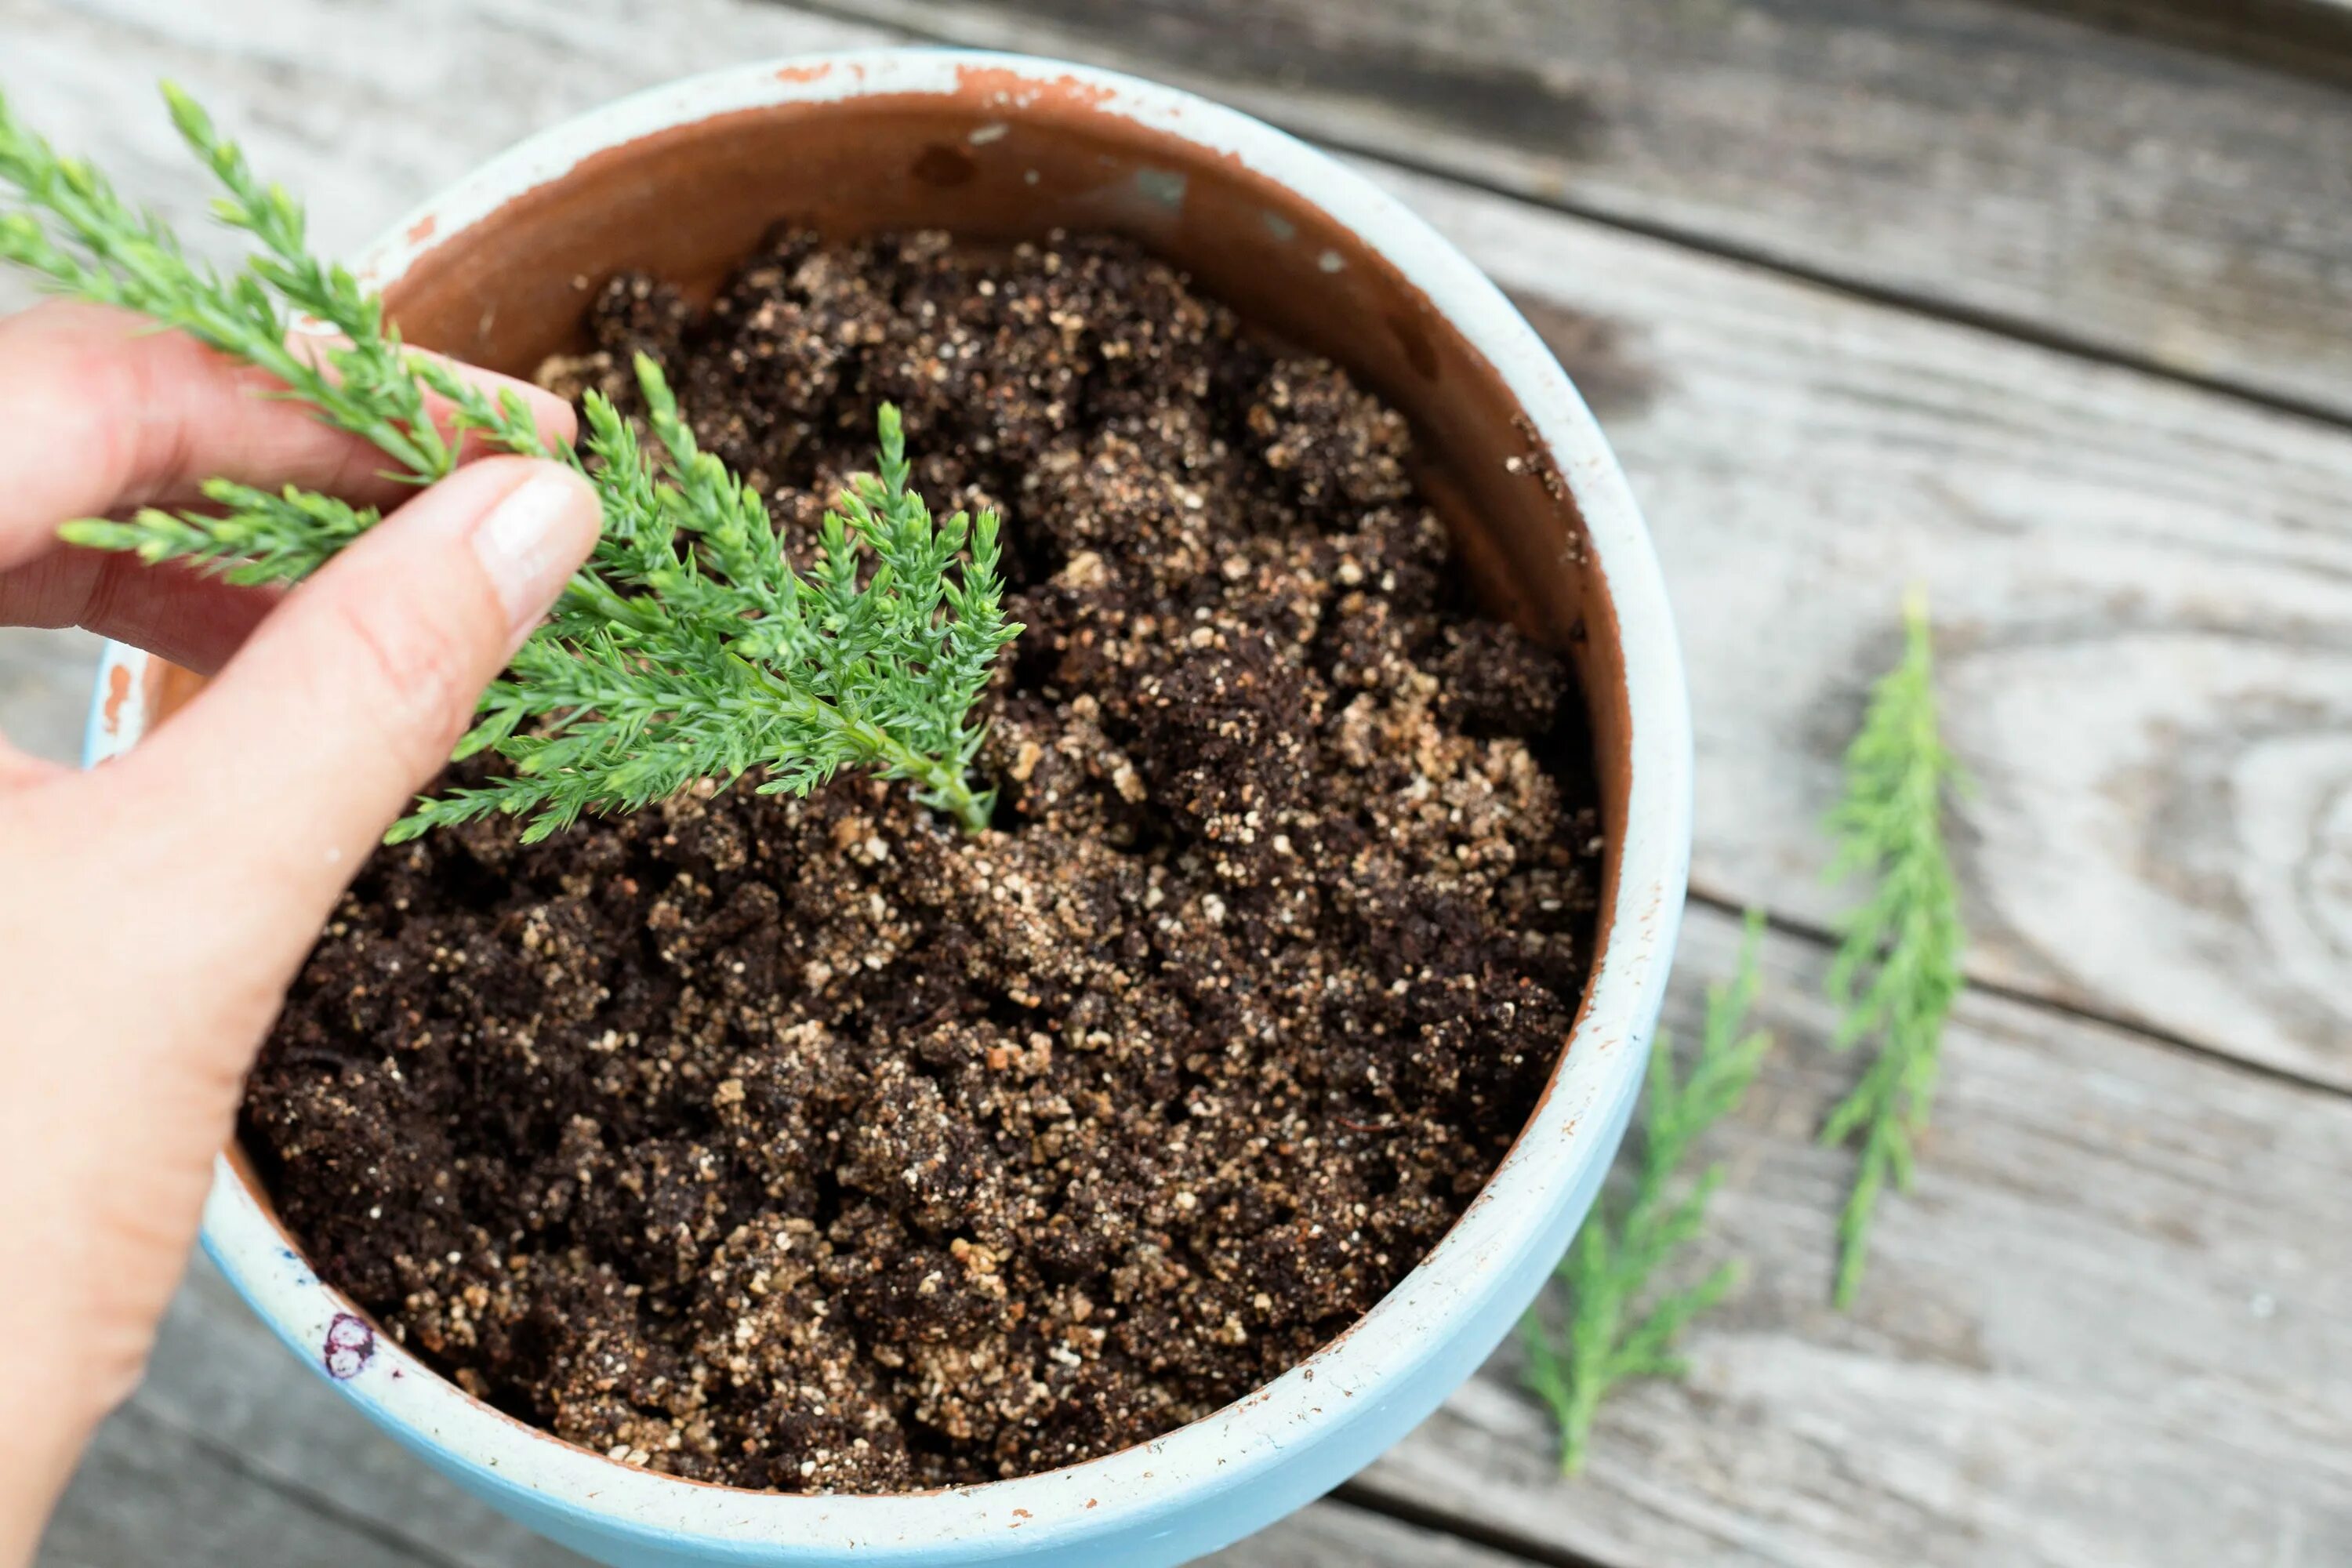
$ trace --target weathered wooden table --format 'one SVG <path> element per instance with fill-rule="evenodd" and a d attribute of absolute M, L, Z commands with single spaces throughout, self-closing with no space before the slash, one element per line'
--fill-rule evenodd
<path fill-rule="evenodd" d="M 1617 441 L 1663 552 L 1690 658 L 1700 764 L 1696 881 L 1676 1016 L 1728 964 L 1742 905 L 1773 916 L 1763 1009 L 1781 1042 L 1742 1119 L 1717 1140 L 1729 1171 L 1706 1246 L 1748 1261 L 1740 1294 L 1693 1337 L 1689 1381 L 1633 1387 L 1606 1410 L 1589 1475 L 1564 1484 L 1507 1351 L 1431 1421 L 1338 1495 L 1220 1560 L 1241 1564 L 2153 1563 L 2316 1565 L 2352 1562 L 2352 35 L 2320 0 L 830 0 L 807 9 L 739 0 L 0 0 L 0 77 L 31 119 L 103 158 L 134 194 L 191 225 L 194 204 L 148 84 L 165 72 L 201 90 L 266 168 L 310 197 L 323 242 L 351 247 L 432 188 L 534 127 L 646 82 L 744 58 L 921 37 L 1027 48 L 1135 68 L 1209 91 L 1345 151 L 1489 268 L 1554 343 Z M 519 1566 L 576 1561 L 500 1521 L 412 1464 L 283 1353 L 201 1264 L 174 1308 L 146 1387 L 100 1434 L 41 1558 L 50 1568 Z M 1977 781 L 1959 837 L 1975 943 L 1916 1194 L 1885 1204 L 1859 1310 L 1827 1307 L 1833 1218 L 1851 1167 L 1811 1135 L 1855 1066 L 1826 1049 L 1819 820 L 1868 677 L 1892 659 L 1900 590 L 1917 580 L 1937 605 L 1950 737 Z M 0 631 L 0 725 L 22 745 L 71 754 L 92 642 Z"/>

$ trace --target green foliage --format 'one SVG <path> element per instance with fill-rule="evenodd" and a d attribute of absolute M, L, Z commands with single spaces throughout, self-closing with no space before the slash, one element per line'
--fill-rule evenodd
<path fill-rule="evenodd" d="M 980 829 L 993 802 L 968 778 L 984 731 L 968 721 L 998 653 L 1022 630 L 1003 618 L 995 515 L 936 519 L 912 491 L 898 410 L 880 409 L 880 474 L 858 478 L 825 520 L 817 555 L 804 573 L 787 559 L 760 496 L 697 446 L 656 364 L 638 359 L 653 453 L 610 401 L 589 395 L 583 451 L 543 438 L 518 395 L 493 399 L 444 362 L 405 349 L 374 293 L 307 252 L 303 210 L 278 186 L 263 184 L 194 100 L 166 84 L 164 93 L 179 132 L 222 187 L 215 216 L 250 237 L 256 249 L 232 276 L 189 258 L 166 225 L 121 201 L 104 177 L 21 126 L 0 98 L 0 182 L 19 193 L 21 209 L 0 214 L 0 258 L 31 269 L 58 292 L 134 310 L 268 373 L 325 423 L 368 439 L 419 484 L 447 475 L 468 435 L 503 449 L 564 461 L 588 476 L 603 500 L 604 531 L 594 553 L 490 692 L 459 756 L 488 749 L 515 760 L 513 773 L 426 802 L 394 829 L 394 840 L 494 811 L 530 816 L 526 837 L 541 838 L 591 811 L 635 809 L 699 779 L 765 773 L 764 792 L 807 793 L 846 766 L 910 782 L 921 801 Z M 192 563 L 241 583 L 299 581 L 376 522 L 377 513 L 292 488 L 274 493 L 215 480 L 206 512 L 144 510 L 126 522 L 86 519 L 62 531 L 69 542 Z"/>
<path fill-rule="evenodd" d="M 1957 764 L 1939 739 L 1928 621 L 1924 599 L 1915 595 L 1906 604 L 1906 649 L 1900 663 L 1874 686 L 1865 719 L 1845 758 L 1845 794 L 1828 822 L 1837 846 L 1830 878 L 1868 877 L 1871 891 L 1838 922 L 1839 947 L 1827 977 L 1827 994 L 1841 1012 L 1834 1045 L 1843 1050 L 1874 1038 L 1876 1052 L 1854 1089 L 1831 1114 L 1820 1135 L 1826 1145 L 1859 1142 L 1860 1166 L 1841 1221 L 1835 1301 L 1850 1308 L 1864 1272 L 1869 1230 L 1878 1198 L 1889 1182 L 1906 1189 L 1914 1173 L 1914 1137 L 1927 1126 L 1936 1085 L 1942 1026 L 1962 987 L 1961 961 L 1966 942 L 1955 879 L 1943 839 L 1941 816 L 1947 795 L 1958 782 Z"/>
<path fill-rule="evenodd" d="M 319 568 L 334 552 L 380 520 L 375 509 L 356 509 L 341 500 L 290 486 L 275 493 L 217 478 L 204 484 L 201 491 L 218 514 L 175 513 L 154 508 L 142 509 L 130 522 L 90 518 L 68 522 L 59 531 L 68 542 L 91 548 L 133 552 L 149 565 L 173 559 L 199 565 L 236 584 L 293 582 Z"/>
<path fill-rule="evenodd" d="M 1626 1379 L 1647 1376 L 1681 1377 L 1686 1369 L 1674 1347 L 1688 1322 L 1722 1300 L 1736 1281 L 1737 1265 L 1724 1263 L 1694 1285 L 1652 1297 L 1648 1284 L 1661 1265 L 1701 1229 L 1706 1204 L 1721 1179 L 1721 1166 L 1710 1166 L 1693 1182 L 1680 1183 L 1677 1175 L 1706 1131 L 1739 1106 L 1770 1045 L 1769 1036 L 1746 1027 L 1759 978 L 1756 961 L 1763 918 L 1750 912 L 1735 979 L 1709 987 L 1699 1051 L 1686 1076 L 1676 1079 L 1669 1037 L 1662 1028 L 1649 1056 L 1639 1155 L 1632 1174 L 1632 1191 L 1620 1202 L 1605 1199 L 1585 1224 L 1555 1273 L 1566 1294 L 1565 1316 L 1555 1321 L 1537 1304 L 1521 1323 L 1526 1384 L 1549 1408 L 1559 1427 L 1560 1472 L 1570 1477 L 1581 1470 L 1596 1412 L 1613 1387 Z"/>

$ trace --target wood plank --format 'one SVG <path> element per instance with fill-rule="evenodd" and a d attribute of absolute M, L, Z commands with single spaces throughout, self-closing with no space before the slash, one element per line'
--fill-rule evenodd
<path fill-rule="evenodd" d="M 1458 1519 L 1495 1538 L 1611 1563 L 1871 1565 L 2321 1564 L 2352 1562 L 2352 1247 L 2342 1205 L 2352 1185 L 2352 1101 L 1993 996 L 1966 997 L 1946 1041 L 1944 1089 L 1913 1194 L 1886 1200 L 1857 1311 L 1848 1318 L 1826 1307 L 1834 1219 L 1851 1158 L 1809 1142 L 1828 1105 L 1851 1083 L 1855 1065 L 1827 1051 L 1818 944 L 1779 935 L 1767 942 L 1759 1017 L 1780 1039 L 1748 1106 L 1714 1142 L 1728 1177 L 1711 1211 L 1701 1262 L 1743 1258 L 1748 1279 L 1731 1303 L 1691 1337 L 1689 1382 L 1634 1385 L 1604 1408 L 1587 1475 L 1569 1483 L 1551 1474 L 1545 1416 L 1516 1385 L 1507 1350 L 1434 1418 L 1358 1479 L 1351 1492 Z M 1687 1037 L 1696 1029 L 1699 980 L 1730 973 L 1738 931 L 1728 917 L 1700 910 L 1689 924 L 1670 1021 Z"/>
<path fill-rule="evenodd" d="M 448 1568 L 457 1561 L 359 1521 L 320 1510 L 257 1480 L 221 1451 L 190 1442 L 182 1434 L 156 1426 L 134 1407 L 105 1424 L 82 1465 L 36 1558 L 36 1568 L 243 1568 L 262 1564 L 335 1564 L 339 1568 Z"/>
<path fill-rule="evenodd" d="M 818 7 L 951 40 L 1107 63 L 1192 86 L 1317 139 L 1803 273 L 2340 416 L 2352 415 L 2352 97 L 2328 80 L 2001 0 L 1718 0 L 1666 6 L 1643 0 L 818 0 Z"/>
<path fill-rule="evenodd" d="M 1527 1559 L 1475 1544 L 1454 1534 L 1397 1521 L 1344 1502 L 1318 1502 L 1251 1538 L 1202 1561 L 1201 1568 L 1525 1568 Z"/>
<path fill-rule="evenodd" d="M 12 748 L 28 754 L 67 763 L 79 761 L 81 731 L 100 641 L 88 633 L 35 631 L 19 627 L 0 627 L 0 737 Z"/>
<path fill-rule="evenodd" d="M 419 1464 L 346 1403 L 313 1371 L 281 1347 L 210 1265 L 198 1258 L 163 1325 L 145 1380 L 129 1405 L 106 1424 L 103 1437 L 67 1499 L 52 1534 L 70 1542 L 112 1529 L 142 1529 L 136 1513 L 117 1525 L 127 1501 L 103 1460 L 110 1448 L 135 1442 L 156 1471 L 202 1477 L 233 1465 L 235 1476 L 191 1491 L 162 1522 L 168 1528 L 175 1516 L 232 1538 L 248 1515 L 324 1517 L 342 1530 L 364 1531 L 447 1568 L 575 1568 L 583 1560 L 515 1525 Z M 327 1562 L 331 1558 L 257 1553 L 240 1563 Z M 131 1553 L 113 1559 L 125 1566 L 170 1559 Z"/>
<path fill-rule="evenodd" d="M 1465 1528 L 1538 1559 L 1613 1564 L 2094 1563 L 2330 1563 L 2352 1554 L 2352 1254 L 2337 1212 L 2352 1178 L 2352 1102 L 1995 996 L 1968 997 L 1948 1041 L 1946 1088 L 1915 1194 L 1887 1201 L 1860 1309 L 1849 1319 L 1825 1307 L 1833 1219 L 1850 1160 L 1810 1142 L 1824 1108 L 1851 1080 L 1853 1063 L 1825 1052 L 1819 943 L 1781 935 L 1768 942 L 1759 1017 L 1781 1041 L 1745 1113 L 1715 1142 L 1728 1171 L 1700 1261 L 1738 1256 L 1748 1274 L 1736 1300 L 1693 1336 L 1691 1382 L 1635 1385 L 1607 1407 L 1587 1478 L 1566 1484 L 1552 1475 L 1543 1415 L 1514 1385 L 1510 1351 L 1350 1488 L 1350 1497 Z M 503 1522 L 406 1458 L 268 1336 L 202 1264 L 176 1305 L 129 1423 L 184 1447 L 149 1468 L 194 1477 L 234 1453 L 242 1478 L 194 1485 L 165 1517 L 230 1541 L 257 1528 L 251 1493 L 314 1500 L 461 1568 L 556 1568 L 573 1560 Z M 1393 1529 L 1317 1511 L 1231 1555 L 1227 1563 L 1449 1563 L 1443 1542 L 1407 1531 L 1389 1555 L 1332 1543 Z M 125 1500 L 118 1446 L 101 1448 L 58 1524 L 60 1542 L 104 1541 Z M 1703 979 L 1730 969 L 1734 922 L 1705 910 L 1692 919 L 1670 1020 L 1687 1036 Z M 83 1556 L 95 1568 L 155 1558 Z"/>
<path fill-rule="evenodd" d="M 1924 584 L 1937 613 L 1948 734 L 1976 782 L 1958 816 L 1976 977 L 2341 1087 L 2352 1082 L 2352 881 L 2340 875 L 2352 689 L 2340 628 L 2352 621 L 2352 539 L 2339 500 L 2352 484 L 2352 445 L 2336 429 L 1813 289 L 1419 176 L 1380 175 L 1524 300 L 1575 373 L 1598 360 L 1604 418 L 1649 516 L 1677 609 L 1691 673 L 1699 761 L 1696 886 L 1723 900 L 1825 923 L 1847 897 L 1816 880 L 1825 852 L 1817 829 L 1871 676 L 1893 662 L 1903 586 Z"/>
<path fill-rule="evenodd" d="M 1830 910 L 1811 833 L 1868 671 L 1890 657 L 1898 585 L 1924 578 L 1943 611 L 1954 736 L 1981 784 L 1965 816 L 1979 974 L 2043 996 L 2158 1019 L 2200 1044 L 2323 1080 L 2347 1082 L 2331 735 L 2345 732 L 2348 444 L 2316 426 L 1892 310 L 1440 182 L 1375 170 L 1519 293 L 1598 398 L 1652 512 L 1690 644 L 1700 731 L 1703 885 L 1812 921 Z M 2352 1551 L 2346 1301 L 2352 1283 L 2339 1213 L 2352 1140 L 2345 1100 L 1991 995 L 1967 1004 L 1920 1194 L 1889 1205 L 1862 1313 L 1839 1320 L 1821 1307 L 1845 1160 L 1806 1141 L 1850 1068 L 1792 1044 L 1725 1147 L 1735 1169 L 1717 1222 L 1755 1268 L 1747 1294 L 1696 1342 L 1693 1384 L 1635 1389 L 1611 1411 L 1591 1479 L 1566 1489 L 1548 1478 L 1540 1419 L 1496 1368 L 1360 1483 L 1367 1496 L 1602 1562 L 2134 1561 L 2332 1562 Z M 364 232 L 449 171 L 431 162 L 509 112 L 467 58 L 522 37 L 583 97 L 779 42 L 787 14 L 693 0 L 677 55 L 660 55 L 607 10 L 506 1 L 480 13 L 237 4 L 217 38 L 205 16 L 0 3 L 0 27 L 52 53 L 26 79 L 66 86 L 40 122 L 72 128 L 143 196 L 172 188 L 115 154 L 156 121 L 123 85 L 169 63 L 299 186 L 332 189 L 344 236 Z M 314 1415 L 272 1415 L 263 1372 L 204 1342 L 161 1363 L 146 1406 L 340 1502 L 425 1479 L 394 1456 L 380 1479 Z M 1792 1041 L 1821 1037 L 1812 943 L 1776 940 L 1769 1007 Z M 370 79 L 369 60 L 409 37 L 456 73 L 455 99 Z M 268 107 L 373 95 L 333 134 L 289 125 Z M 1695 916 L 1685 984 L 1726 964 L 1727 921 Z M 492 1536 L 489 1561 L 528 1563 L 535 1545 Z M 390 1519 L 458 1518 L 403 1493 Z M 404 138 L 358 134 L 396 115 Z"/>
<path fill-rule="evenodd" d="M 2352 537 L 2339 502 L 2352 482 L 2352 446 L 2335 429 L 1837 296 L 1421 176 L 1378 174 L 1520 296 L 1571 370 L 1608 389 L 1601 410 L 1650 519 L 1675 598 L 1691 672 L 1699 757 L 1697 887 L 1719 899 L 1824 923 L 1845 898 L 1816 880 L 1825 851 L 1816 830 L 1871 675 L 1893 662 L 1902 588 L 1923 583 L 1937 612 L 1948 733 L 1976 781 L 1958 834 L 1979 979 L 2123 1019 L 2323 1082 L 2352 1084 L 2352 883 L 2340 874 L 2352 690 L 2340 627 L 2352 622 Z"/>
<path fill-rule="evenodd" d="M 2015 0 L 2040 9 L 2081 17 L 2101 26 L 2162 39 L 2202 53 L 2218 53 L 2337 83 L 2352 80 L 2352 0 Z"/>
<path fill-rule="evenodd" d="M 336 1563 L 339 1568 L 584 1568 L 586 1560 L 533 1536 L 418 1464 L 274 1341 L 211 1267 L 199 1259 L 167 1318 L 145 1384 L 102 1428 L 50 1528 L 36 1568 L 253 1568 L 254 1564 Z M 1205 1561 L 1211 1568 L 1318 1568 L 1340 1562 L 1372 1568 L 1511 1568 L 1517 1558 L 1339 1502 L 1322 1502 Z"/>
<path fill-rule="evenodd" d="M 563 5 L 550 0 L 226 0 L 194 6 L 165 0 L 0 0 L 0 24 L 8 40 L 6 88 L 21 116 L 67 148 L 89 153 L 130 192 L 170 218 L 201 254 L 227 255 L 230 245 L 206 218 L 209 198 L 162 112 L 154 83 L 168 74 L 217 109 L 260 167 L 304 197 L 319 247 L 345 254 L 369 240 L 410 205 L 530 132 L 641 87 L 761 55 L 869 46 L 890 38 L 879 29 L 725 0 L 679 0 L 655 26 L 620 0 Z M 0 310 L 30 298 L 22 279 L 0 279 Z"/>
<path fill-rule="evenodd" d="M 1814 879 L 1824 853 L 1815 831 L 1869 675 L 1891 660 L 1903 585 L 1927 585 L 1942 626 L 1951 735 L 1979 786 L 1962 815 L 1976 978 L 2317 1080 L 2352 1088 L 2352 742 L 2351 619 L 2352 440 L 2332 426 L 1904 311 L 1439 179 L 1364 164 L 1516 292 L 1594 399 L 1646 505 L 1674 593 L 1692 671 L 1700 767 L 1697 885 L 1707 895 L 1819 925 L 1842 901 Z M 184 213 L 195 195 L 156 155 L 165 135 L 137 84 L 168 67 L 213 96 L 268 169 L 325 196 L 321 237 L 343 244 L 524 125 L 649 79 L 757 53 L 870 41 L 875 33 L 758 5 L 696 0 L 675 27 L 637 28 L 616 5 L 504 0 L 476 10 L 442 0 L 418 22 L 385 0 L 331 6 L 271 0 L 189 9 L 161 0 L 105 0 L 105 15 L 0 0 L 0 16 L 62 16 L 34 39 L 26 112 L 104 155 L 136 194 Z M 492 61 L 524 39 L 546 72 L 499 87 Z M 372 66 L 412 34 L 427 56 L 394 82 Z M 295 81 L 323 123 L 275 113 Z M 408 135 L 366 134 L 394 119 Z"/>

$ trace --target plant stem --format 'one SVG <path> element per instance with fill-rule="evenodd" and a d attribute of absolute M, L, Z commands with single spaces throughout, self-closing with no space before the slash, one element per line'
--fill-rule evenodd
<path fill-rule="evenodd" d="M 991 826 L 994 791 L 973 792 L 962 769 L 949 761 L 923 754 L 871 721 L 844 714 L 835 705 L 793 689 L 768 670 L 743 663 L 779 700 L 785 710 L 804 722 L 832 730 L 856 747 L 874 768 L 887 777 L 905 779 L 916 784 L 919 803 L 951 814 L 967 832 L 980 833 Z"/>
<path fill-rule="evenodd" d="M 1875 1205 L 1887 1189 L 1908 1189 L 1916 1139 L 1927 1127 L 1937 1076 L 1942 1027 L 1962 987 L 1960 956 L 1965 944 L 1958 887 L 1941 832 L 1945 798 L 1959 781 L 1956 762 L 1940 739 L 1933 679 L 1933 647 L 1924 595 L 1915 589 L 1906 597 L 1904 654 L 1895 668 L 1874 683 L 1864 724 L 1845 753 L 1846 792 L 1830 819 L 1838 847 L 1832 876 L 1865 875 L 1871 883 L 1864 900 L 1838 921 L 1840 943 L 1824 987 L 1840 1012 L 1832 1045 L 1842 1050 L 1872 1041 L 1874 1058 L 1851 1093 L 1832 1110 L 1821 1136 L 1825 1145 L 1860 1144 L 1853 1186 L 1841 1217 L 1833 1300 L 1842 1310 L 1853 1307 L 1862 1280 Z"/>
<path fill-rule="evenodd" d="M 1685 1185 L 1675 1175 L 1706 1131 L 1737 1109 L 1769 1047 L 1769 1037 L 1745 1023 L 1759 983 L 1760 914 L 1750 911 L 1735 980 L 1708 989 L 1699 1052 L 1687 1074 L 1677 1078 L 1666 1033 L 1661 1029 L 1652 1047 L 1633 1192 L 1621 1203 L 1604 1194 L 1555 1270 L 1567 1297 L 1564 1315 L 1555 1321 L 1538 1303 L 1522 1321 L 1523 1378 L 1556 1418 L 1560 1474 L 1572 1477 L 1583 1468 L 1597 1412 L 1613 1387 L 1631 1378 L 1684 1375 L 1675 1344 L 1690 1321 L 1725 1299 L 1735 1283 L 1736 1268 L 1726 1263 L 1696 1284 L 1661 1293 L 1652 1290 L 1652 1275 L 1663 1262 L 1698 1236 L 1708 1199 L 1720 1179 L 1720 1167 L 1710 1167 Z"/>

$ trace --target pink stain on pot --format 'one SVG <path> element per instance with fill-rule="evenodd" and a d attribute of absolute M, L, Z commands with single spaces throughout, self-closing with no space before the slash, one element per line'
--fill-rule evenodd
<path fill-rule="evenodd" d="M 377 1346 L 373 1330 L 364 1320 L 350 1312 L 338 1312 L 331 1321 L 324 1342 L 322 1362 L 329 1375 L 339 1382 L 348 1382 L 363 1371 L 373 1359 Z"/>

